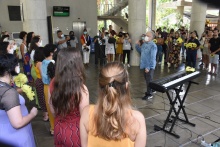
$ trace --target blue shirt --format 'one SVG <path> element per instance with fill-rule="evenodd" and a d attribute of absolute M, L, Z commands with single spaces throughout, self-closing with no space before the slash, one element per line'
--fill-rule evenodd
<path fill-rule="evenodd" d="M 48 60 L 44 59 L 42 62 L 41 70 L 42 80 L 45 85 L 48 85 L 50 83 L 50 79 L 47 73 L 47 69 L 48 65 L 51 61 L 52 60 Z"/>
<path fill-rule="evenodd" d="M 148 42 L 144 42 L 140 47 L 137 43 L 136 46 L 135 45 L 137 51 L 141 54 L 140 63 L 140 69 L 146 69 L 150 70 L 151 69 L 155 69 L 156 63 L 157 45 L 156 47 L 156 44 L 152 41 Z"/>

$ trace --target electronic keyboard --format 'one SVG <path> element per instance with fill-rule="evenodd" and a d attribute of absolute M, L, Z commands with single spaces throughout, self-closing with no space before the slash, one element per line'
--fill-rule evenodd
<path fill-rule="evenodd" d="M 183 84 L 187 82 L 191 81 L 196 78 L 200 75 L 200 72 L 198 71 L 193 72 L 189 73 L 185 71 L 181 71 L 163 78 L 153 81 L 149 83 L 149 87 L 154 90 L 160 92 L 164 93 L 165 92 L 169 91 L 170 89 L 174 89 L 174 88 Z"/>

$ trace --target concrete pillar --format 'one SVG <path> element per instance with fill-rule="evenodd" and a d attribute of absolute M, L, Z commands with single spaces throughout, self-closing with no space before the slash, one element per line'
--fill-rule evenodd
<path fill-rule="evenodd" d="M 219 16 L 218 20 L 218 24 L 217 27 L 219 31 L 220 29 L 220 8 L 219 10 L 219 14 L 218 18 Z"/>
<path fill-rule="evenodd" d="M 46 4 L 46 0 L 20 0 L 20 3 L 23 7 L 24 20 L 23 23 L 23 30 L 27 32 L 33 32 L 37 35 L 40 35 L 44 45 L 48 43 L 48 37 L 47 20 L 47 15 Z"/>
<path fill-rule="evenodd" d="M 113 29 L 116 31 L 117 34 L 120 30 L 120 27 L 124 27 L 122 26 L 118 26 L 116 23 L 112 22 Z M 122 2 L 122 0 L 114 0 L 113 6 L 116 7 L 117 7 L 118 3 Z M 121 16 L 121 11 L 118 11 L 116 15 L 114 16 Z"/>
<path fill-rule="evenodd" d="M 132 41 L 132 46 L 134 50 L 132 51 L 131 52 L 131 59 L 130 64 L 133 66 L 139 66 L 140 61 L 140 57 L 139 53 L 135 50 L 135 44 L 137 40 L 140 40 L 140 36 L 144 33 L 146 33 L 146 0 L 129 0 L 129 16 L 128 27 L 128 31 L 130 34 Z"/>
<path fill-rule="evenodd" d="M 181 20 L 182 19 L 183 19 L 184 10 L 184 6 L 177 6 L 177 12 L 179 15 Z"/>
<path fill-rule="evenodd" d="M 148 20 L 148 25 L 151 29 L 157 31 L 155 30 L 156 28 L 156 0 L 148 0 L 149 12 L 148 17 L 149 15 Z"/>
<path fill-rule="evenodd" d="M 108 20 L 104 20 L 104 26 L 106 30 L 108 30 L 107 21 Z"/>
<path fill-rule="evenodd" d="M 196 30 L 198 33 L 200 39 L 201 35 L 204 31 L 205 26 L 206 14 L 207 8 L 207 4 L 202 3 L 198 0 L 193 0 L 192 5 L 191 16 L 190 27 L 190 31 L 192 31 Z"/>

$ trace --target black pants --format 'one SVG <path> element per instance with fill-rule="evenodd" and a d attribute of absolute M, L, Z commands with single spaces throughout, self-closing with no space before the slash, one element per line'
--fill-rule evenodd
<path fill-rule="evenodd" d="M 98 63 L 98 59 L 100 58 L 100 45 L 95 45 L 95 65 L 99 64 Z"/>
<path fill-rule="evenodd" d="M 105 65 L 106 63 L 105 49 L 105 45 L 101 45 L 100 48 L 100 65 Z"/>
<path fill-rule="evenodd" d="M 167 55 L 167 46 L 164 42 L 164 45 L 162 45 L 163 50 L 164 54 L 164 60 L 166 63 Z"/>
<path fill-rule="evenodd" d="M 125 64 L 125 58 L 127 54 L 127 64 L 131 63 L 130 62 L 130 50 L 123 50 L 123 64 Z"/>
<path fill-rule="evenodd" d="M 154 70 L 155 69 L 150 69 L 148 73 L 147 74 L 144 69 L 144 76 L 146 82 L 147 90 L 147 94 L 152 94 L 152 91 L 150 87 L 149 88 L 149 83 L 153 80 Z"/>

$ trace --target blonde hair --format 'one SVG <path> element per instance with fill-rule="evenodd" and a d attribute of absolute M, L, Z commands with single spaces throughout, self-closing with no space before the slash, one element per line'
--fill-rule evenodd
<path fill-rule="evenodd" d="M 97 136 L 106 140 L 120 140 L 128 136 L 127 131 L 125 131 L 129 128 L 127 126 L 132 123 L 128 121 L 130 115 L 131 117 L 131 103 L 130 90 L 128 84 L 129 83 L 128 74 L 123 65 L 117 62 L 113 62 L 108 64 L 101 70 L 99 77 L 99 93 L 97 105 L 96 109 L 94 113 L 94 130 L 92 131 L 93 135 Z"/>

